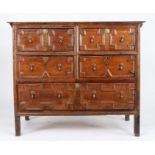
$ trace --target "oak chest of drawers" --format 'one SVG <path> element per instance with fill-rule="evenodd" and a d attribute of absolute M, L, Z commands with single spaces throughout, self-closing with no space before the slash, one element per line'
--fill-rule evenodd
<path fill-rule="evenodd" d="M 125 119 L 129 121 L 129 115 L 134 115 L 134 130 L 135 136 L 139 136 L 140 132 L 140 49 L 140 28 L 143 22 L 48 22 L 44 23 L 22 22 L 11 22 L 13 29 L 13 48 L 14 70 L 14 98 L 16 135 L 20 136 L 20 117 L 24 115 L 27 121 L 31 115 L 41 116 L 50 115 L 104 115 L 108 114 L 113 115 L 125 115 Z"/>

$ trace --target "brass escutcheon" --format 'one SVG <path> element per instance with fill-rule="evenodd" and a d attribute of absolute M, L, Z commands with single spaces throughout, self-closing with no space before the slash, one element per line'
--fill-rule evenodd
<path fill-rule="evenodd" d="M 32 37 L 28 37 L 28 42 L 31 44 L 33 42 Z"/>
<path fill-rule="evenodd" d="M 124 36 L 121 36 L 120 39 L 120 43 L 123 43 L 125 40 Z"/>
<path fill-rule="evenodd" d="M 119 65 L 119 70 L 123 70 L 124 66 L 123 62 L 122 64 L 121 62 Z"/>
<path fill-rule="evenodd" d="M 96 92 L 92 93 L 92 98 L 95 99 L 96 99 L 96 93 L 94 93 Z"/>
<path fill-rule="evenodd" d="M 62 67 L 62 64 L 57 64 L 57 70 L 60 71 L 61 71 Z"/>
<path fill-rule="evenodd" d="M 97 67 L 97 65 L 96 64 L 92 64 L 92 70 L 95 71 L 96 71 Z"/>
<path fill-rule="evenodd" d="M 58 93 L 57 98 L 60 99 L 62 98 L 62 93 Z"/>
<path fill-rule="evenodd" d="M 123 92 L 121 92 L 123 91 L 119 92 L 119 97 L 121 100 L 124 96 L 123 97 Z"/>

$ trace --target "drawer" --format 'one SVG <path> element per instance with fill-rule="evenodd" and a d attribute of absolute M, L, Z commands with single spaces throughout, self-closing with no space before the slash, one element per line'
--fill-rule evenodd
<path fill-rule="evenodd" d="M 136 91 L 135 84 L 133 83 L 82 83 L 84 84 L 80 84 L 80 103 L 83 110 L 111 110 L 115 109 L 122 110 L 130 110 L 134 108 L 135 102 L 135 89 Z"/>
<path fill-rule="evenodd" d="M 90 79 L 95 80 L 93 79 L 100 80 L 131 80 L 135 78 L 135 56 L 127 55 L 123 55 L 125 56 L 81 56 L 80 59 L 80 78 L 83 79 Z"/>
<path fill-rule="evenodd" d="M 17 50 L 20 51 L 26 52 L 29 51 L 37 52 L 38 51 L 66 51 L 66 52 L 75 50 L 74 49 L 74 29 L 64 28 L 62 29 L 18 29 L 17 32 Z"/>
<path fill-rule="evenodd" d="M 35 81 L 39 82 L 39 81 L 43 82 L 56 81 L 70 81 L 74 80 L 74 60 L 73 56 L 17 56 L 17 73 L 18 81 Z"/>
<path fill-rule="evenodd" d="M 88 28 L 81 28 L 79 33 L 80 37 L 80 43 L 79 45 L 80 51 L 95 51 L 93 52 L 102 51 L 124 51 L 125 53 L 126 49 L 128 51 L 132 50 L 130 51 L 136 50 L 136 37 L 135 39 L 136 34 L 136 30 L 134 26 L 112 26 L 108 28 L 100 28 L 96 29 Z"/>
<path fill-rule="evenodd" d="M 73 84 L 63 83 L 55 84 L 57 83 L 48 84 L 28 84 L 18 85 L 18 109 L 20 112 L 25 111 L 39 111 L 58 110 L 73 110 L 74 108 L 75 93 L 74 89 L 75 85 Z"/>

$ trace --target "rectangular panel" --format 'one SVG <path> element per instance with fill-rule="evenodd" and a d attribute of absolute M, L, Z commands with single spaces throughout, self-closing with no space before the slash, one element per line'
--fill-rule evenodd
<path fill-rule="evenodd" d="M 94 52 L 94 50 L 97 51 L 104 50 L 105 42 L 105 34 L 103 29 L 99 29 L 93 28 L 94 29 L 90 28 L 86 28 L 88 29 L 80 29 L 80 36 L 79 34 L 80 38 L 79 37 L 80 41 L 80 50 L 89 51 L 93 50 Z"/>
<path fill-rule="evenodd" d="M 46 30 L 42 29 L 18 29 L 17 32 L 17 34 L 16 47 L 18 51 L 34 51 L 32 52 L 39 51 L 43 51 L 47 50 L 47 38 L 45 34 Z"/>
<path fill-rule="evenodd" d="M 136 50 L 136 36 L 135 32 L 136 34 L 135 28 L 129 27 L 117 27 L 116 25 L 116 27 L 110 30 L 110 43 L 109 50 Z"/>
<path fill-rule="evenodd" d="M 75 105 L 74 106 L 75 94 L 75 86 L 74 84 L 62 83 L 49 83 L 47 84 L 24 84 L 18 85 L 18 109 L 20 112 L 29 111 L 43 111 L 62 110 L 73 110 Z"/>
<path fill-rule="evenodd" d="M 74 49 L 74 29 L 49 29 L 48 32 L 48 48 L 52 50 L 53 51 L 73 51 Z"/>
<path fill-rule="evenodd" d="M 80 84 L 80 105 L 81 109 L 86 110 L 133 110 L 135 105 L 135 100 L 136 96 L 135 91 L 136 93 L 136 87 L 134 83 L 82 83 L 84 84 Z"/>

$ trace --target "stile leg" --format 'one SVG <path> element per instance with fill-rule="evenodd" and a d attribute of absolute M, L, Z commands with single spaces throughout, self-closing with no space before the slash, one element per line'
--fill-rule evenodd
<path fill-rule="evenodd" d="M 15 114 L 15 134 L 16 136 L 20 136 L 21 134 L 21 127 L 20 120 L 20 116 L 16 116 Z"/>
<path fill-rule="evenodd" d="M 130 116 L 129 115 L 125 115 L 125 121 L 129 121 L 130 120 Z"/>
<path fill-rule="evenodd" d="M 134 117 L 134 132 L 135 136 L 139 137 L 140 135 L 140 115 L 139 114 L 135 114 Z"/>
<path fill-rule="evenodd" d="M 27 121 L 30 120 L 29 116 L 25 116 L 25 120 Z"/>

